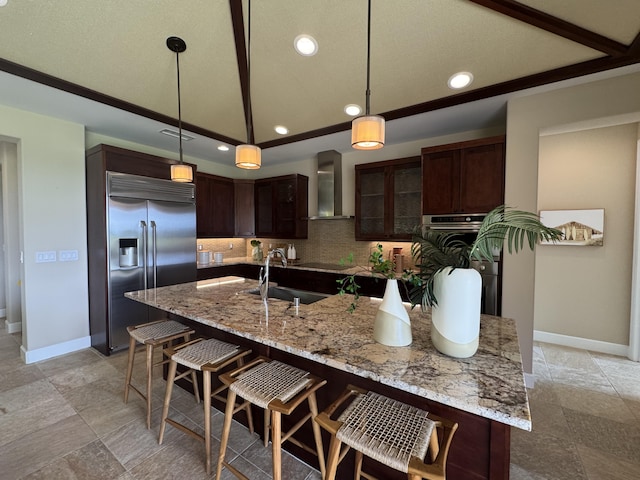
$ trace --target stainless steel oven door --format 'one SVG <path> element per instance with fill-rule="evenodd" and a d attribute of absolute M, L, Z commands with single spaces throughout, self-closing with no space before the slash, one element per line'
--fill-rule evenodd
<path fill-rule="evenodd" d="M 499 262 L 481 261 L 475 260 L 471 262 L 471 267 L 475 269 L 481 274 L 482 284 L 481 313 L 491 315 L 499 316 L 501 309 L 499 303 L 500 298 L 499 291 Z"/>

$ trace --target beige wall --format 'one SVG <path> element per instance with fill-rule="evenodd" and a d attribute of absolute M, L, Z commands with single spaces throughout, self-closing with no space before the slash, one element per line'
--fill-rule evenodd
<path fill-rule="evenodd" d="M 88 303 L 84 155 L 84 126 L 11 108 L 0 106 L 0 136 L 13 138 L 18 146 L 17 155 L 17 175 L 20 212 L 20 247 L 24 253 L 22 292 L 23 336 L 23 353 L 28 359 L 37 359 L 41 350 L 56 345 L 65 345 L 73 350 L 88 345 L 89 326 L 88 321 Z M 70 262 L 35 263 L 36 251 L 78 250 L 79 260 Z"/>
<path fill-rule="evenodd" d="M 604 118 L 640 112 L 640 75 L 633 74 L 620 77 L 511 100 L 508 105 L 507 126 L 505 202 L 509 205 L 537 212 L 539 137 L 540 131 L 548 127 L 573 123 L 594 121 Z M 516 319 L 525 372 L 530 374 L 532 370 L 535 277 L 537 273 L 535 267 L 535 254 L 526 251 L 515 255 L 505 255 L 503 287 L 503 316 Z"/>
<path fill-rule="evenodd" d="M 605 208 L 605 239 L 603 247 L 538 246 L 536 259 L 534 330 L 624 345 L 628 345 L 629 337 L 635 186 L 637 123 L 540 137 L 539 158 L 538 209 L 546 210 Z"/>

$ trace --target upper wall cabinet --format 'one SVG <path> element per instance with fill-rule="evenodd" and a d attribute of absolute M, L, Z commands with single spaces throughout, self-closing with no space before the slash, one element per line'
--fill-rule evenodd
<path fill-rule="evenodd" d="M 410 240 L 414 228 L 421 223 L 421 170 L 420 157 L 405 158 L 359 165 L 355 165 L 356 181 L 356 189 L 355 208 L 356 212 L 355 229 L 355 240 L 383 240 L 387 239 Z"/>
<path fill-rule="evenodd" d="M 422 158 L 423 192 L 422 209 L 424 214 L 485 213 L 504 203 L 505 139 L 504 135 L 483 139 L 425 148 L 421 150 Z"/>
<path fill-rule="evenodd" d="M 234 184 L 235 212 L 235 237 L 255 237 L 255 219 L 254 180 L 249 180 L 235 179 Z"/>
<path fill-rule="evenodd" d="M 255 193 L 255 216 L 256 236 L 283 239 L 298 239 L 307 238 L 308 234 L 308 177 L 297 174 L 256 180 L 254 185 Z"/>
<path fill-rule="evenodd" d="M 220 238 L 233 237 L 235 229 L 234 188 L 234 181 L 228 178 L 202 173 L 196 173 L 196 209 L 197 237 L 202 238 Z"/>

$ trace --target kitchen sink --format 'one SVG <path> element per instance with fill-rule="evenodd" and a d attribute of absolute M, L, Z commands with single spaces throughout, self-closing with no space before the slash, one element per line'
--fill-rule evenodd
<path fill-rule="evenodd" d="M 310 304 L 326 298 L 330 295 L 320 293 L 284 287 L 273 286 L 268 288 L 268 297 L 293 302 L 293 298 L 299 298 L 300 304 Z M 260 290 L 257 288 L 248 291 L 249 294 L 260 295 Z"/>

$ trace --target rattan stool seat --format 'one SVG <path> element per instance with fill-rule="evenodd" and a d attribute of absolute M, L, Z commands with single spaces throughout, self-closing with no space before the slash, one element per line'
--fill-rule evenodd
<path fill-rule="evenodd" d="M 205 465 L 208 475 L 211 470 L 211 399 L 214 398 L 226 403 L 226 398 L 218 394 L 227 388 L 226 384 L 222 384 L 212 391 L 211 374 L 219 371 L 233 364 L 240 368 L 244 363 L 244 357 L 250 354 L 252 350 L 215 339 L 205 339 L 199 338 L 181 345 L 166 349 L 165 353 L 170 359 L 168 376 L 158 441 L 162 444 L 166 425 L 169 424 L 187 434 L 205 443 Z M 195 376 L 195 371 L 201 371 L 203 379 L 204 417 L 204 434 L 199 433 L 174 419 L 168 417 L 170 403 L 174 382 L 189 375 Z M 242 405 L 235 409 L 235 402 L 232 406 L 236 412 L 243 408 L 246 412 L 249 428 L 253 433 L 253 422 L 250 408 Z M 186 371 L 177 374 L 177 365 L 186 366 Z M 197 393 L 197 383 L 194 381 L 194 389 Z"/>
<path fill-rule="evenodd" d="M 187 331 L 192 331 L 190 328 L 174 320 L 168 320 L 166 321 L 155 322 L 138 326 L 132 327 L 128 330 L 130 335 L 137 341 L 140 343 L 146 343 L 152 341 L 156 342 L 175 335 L 182 335 Z"/>
<path fill-rule="evenodd" d="M 310 383 L 309 373 L 278 361 L 259 363 L 257 366 L 237 376 L 236 380 L 230 387 L 237 395 L 264 409 L 268 408 L 269 403 L 277 399 L 285 403 L 306 387 Z"/>
<path fill-rule="evenodd" d="M 435 423 L 427 417 L 427 412 L 372 392 L 364 394 L 358 394 L 351 404 L 337 419 L 344 423 L 336 433 L 338 439 L 368 456 L 397 470 L 407 472 L 411 456 L 422 458 L 426 455 L 430 439 Z"/>
<path fill-rule="evenodd" d="M 405 403 L 349 385 L 342 395 L 325 410 L 316 417 L 316 422 L 329 432 L 331 436 L 325 480 L 332 480 L 336 478 L 338 465 L 351 447 L 356 451 L 354 479 L 366 478 L 371 479 L 376 478 L 362 471 L 363 456 L 367 456 L 398 471 L 406 473 L 409 479 L 445 480 L 446 461 L 451 441 L 458 425 L 452 422 Z M 330 417 L 351 397 L 351 402 L 335 421 Z"/>
<path fill-rule="evenodd" d="M 289 441 L 309 452 L 317 455 L 321 473 L 325 471 L 324 457 L 320 427 L 312 420 L 318 413 L 315 391 L 326 384 L 326 380 L 321 379 L 303 370 L 266 357 L 258 357 L 245 366 L 220 376 L 221 381 L 229 386 L 220 450 L 216 475 L 220 479 L 223 466 L 239 478 L 248 478 L 225 460 L 232 418 L 234 413 L 232 406 L 238 396 L 245 400 L 242 405 L 249 406 L 253 404 L 265 409 L 264 436 L 265 448 L 268 442 L 270 428 L 272 441 L 272 458 L 273 480 L 282 479 L 281 464 L 281 446 L 283 442 Z M 304 415 L 286 432 L 282 432 L 282 415 L 290 415 L 306 399 L 310 410 Z M 307 421 L 311 421 L 315 443 L 315 449 L 292 437 Z"/>
<path fill-rule="evenodd" d="M 147 428 L 151 427 L 152 393 L 153 367 L 168 363 L 164 356 L 161 361 L 154 363 L 153 359 L 155 348 L 168 346 L 175 340 L 182 339 L 185 343 L 195 331 L 191 328 L 173 320 L 161 320 L 139 325 L 126 327 L 130 337 L 127 368 L 125 380 L 124 400 L 127 404 L 130 388 L 146 401 L 146 420 Z M 137 343 L 143 344 L 146 350 L 146 388 L 144 392 L 131 383 Z"/>
<path fill-rule="evenodd" d="M 239 346 L 231 344 L 214 339 L 207 339 L 192 344 L 178 350 L 171 356 L 171 359 L 181 365 L 200 371 L 206 364 L 214 365 L 226 359 L 235 354 L 239 351 Z"/>

